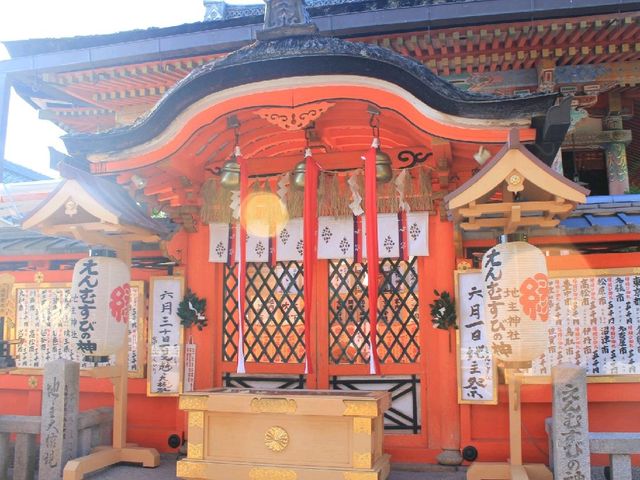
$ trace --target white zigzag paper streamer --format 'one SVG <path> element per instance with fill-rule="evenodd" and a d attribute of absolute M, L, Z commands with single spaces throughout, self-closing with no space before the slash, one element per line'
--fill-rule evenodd
<path fill-rule="evenodd" d="M 350 188 L 352 201 L 349 205 L 349 207 L 354 215 L 357 216 L 364 214 L 361 203 L 362 203 L 362 198 L 358 190 L 357 176 L 360 174 L 360 171 L 355 171 L 349 175 L 347 182 Z"/>
<path fill-rule="evenodd" d="M 236 190 L 232 192 L 231 197 L 230 207 L 232 211 L 232 215 L 234 219 L 239 220 L 240 216 L 240 192 Z"/>
<path fill-rule="evenodd" d="M 399 205 L 400 209 L 406 212 L 410 212 L 410 205 L 405 201 L 405 197 L 406 177 L 408 173 L 407 170 L 402 170 L 400 174 L 398 174 L 395 180 L 396 192 L 397 190 L 399 201 Z"/>
<path fill-rule="evenodd" d="M 280 176 L 280 178 L 277 183 L 277 194 L 281 201 L 286 205 L 286 197 L 289 190 L 290 180 L 290 173 L 287 173 Z"/>

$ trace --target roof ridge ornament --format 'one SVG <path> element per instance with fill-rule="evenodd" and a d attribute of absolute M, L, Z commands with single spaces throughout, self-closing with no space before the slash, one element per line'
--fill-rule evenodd
<path fill-rule="evenodd" d="M 316 34 L 318 30 L 317 26 L 312 22 L 306 8 L 305 0 L 264 0 L 266 5 L 264 19 L 263 30 L 255 32 L 258 40 L 271 40 L 297 36 L 303 36 Z"/>

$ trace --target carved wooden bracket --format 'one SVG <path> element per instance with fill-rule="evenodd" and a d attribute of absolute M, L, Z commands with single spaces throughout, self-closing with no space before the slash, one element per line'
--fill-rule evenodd
<path fill-rule="evenodd" d="M 297 130 L 301 130 L 307 127 L 318 119 L 323 114 L 336 104 L 326 102 L 319 102 L 296 107 L 274 107 L 257 110 L 255 114 L 275 125 L 285 130 L 293 131 Z"/>

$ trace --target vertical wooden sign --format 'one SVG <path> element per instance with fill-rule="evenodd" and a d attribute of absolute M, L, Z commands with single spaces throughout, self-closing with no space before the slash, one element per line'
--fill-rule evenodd
<path fill-rule="evenodd" d="M 475 275 L 465 274 L 457 274 L 457 300 L 458 322 L 457 340 L 458 346 L 458 397 L 459 403 L 498 404 L 496 365 L 491 351 L 486 329 L 485 301 L 482 289 L 482 277 L 479 273 Z"/>
<path fill-rule="evenodd" d="M 183 328 L 180 324 L 180 320 L 177 314 L 178 306 L 184 295 L 184 277 L 170 276 L 164 277 L 152 277 L 150 281 L 150 310 L 148 355 L 147 394 L 151 396 L 174 396 L 182 393 L 184 355 L 183 340 Z"/>

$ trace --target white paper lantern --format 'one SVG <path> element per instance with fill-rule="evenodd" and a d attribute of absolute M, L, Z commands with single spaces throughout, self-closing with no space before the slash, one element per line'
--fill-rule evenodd
<path fill-rule="evenodd" d="M 548 273 L 544 254 L 537 248 L 523 241 L 500 243 L 487 251 L 482 260 L 483 288 L 486 313 L 486 330 L 495 357 L 506 362 L 525 362 L 532 361 L 545 351 L 547 339 L 548 301 Z"/>
<path fill-rule="evenodd" d="M 70 343 L 80 355 L 106 356 L 115 353 L 123 344 L 129 316 L 130 300 L 130 271 L 126 264 L 119 259 L 104 257 L 87 257 L 78 261 L 74 268 L 71 291 L 71 323 L 70 328 L 73 338 Z"/>

